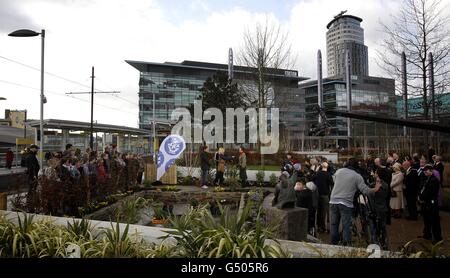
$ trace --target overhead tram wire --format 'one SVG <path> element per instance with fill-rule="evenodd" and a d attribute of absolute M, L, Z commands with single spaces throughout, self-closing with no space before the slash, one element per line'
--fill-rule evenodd
<path fill-rule="evenodd" d="M 40 89 L 21 84 L 9 81 L 4 80 L 0 80 L 1 83 L 3 83 L 28 89 L 37 90 L 35 91 L 40 91 Z M 45 92 L 46 93 L 47 93 L 61 97 L 69 97 L 75 99 L 79 101 L 88 102 L 89 104 L 89 101 L 84 99 L 72 96 L 63 95 L 59 93 L 51 91 L 50 91 L 46 89 Z M 127 111 L 121 110 L 121 109 L 108 106 L 101 104 L 95 104 L 94 102 L 94 105 L 100 106 L 105 108 L 124 113 L 135 115 L 135 113 Z"/>
<path fill-rule="evenodd" d="M 86 85 L 81 83 L 52 73 L 45 71 L 44 73 L 46 74 L 60 79 L 86 88 L 90 88 L 90 86 Z M 0 58 L 4 59 L 8 61 L 12 62 L 25 67 L 38 71 L 40 71 L 40 69 L 34 67 L 12 59 L 0 55 Z M 135 103 L 126 99 L 113 94 L 110 94 L 122 100 L 134 105 L 139 106 L 139 104 L 137 103 Z M 97 89 L 96 91 L 101 92 L 105 92 L 105 91 Z"/>
<path fill-rule="evenodd" d="M 111 96 L 113 96 L 117 98 L 127 102 L 134 105 L 139 106 L 139 104 L 135 102 L 131 101 L 116 94 L 111 94 Z M 103 79 L 99 78 L 100 77 L 96 77 L 98 81 L 103 82 Z M 109 85 L 107 83 L 106 86 L 107 87 L 108 87 L 113 91 Z M 102 90 L 98 90 L 96 91 L 103 92 Z M 104 84 L 105 86 L 105 83 L 103 83 Z"/>

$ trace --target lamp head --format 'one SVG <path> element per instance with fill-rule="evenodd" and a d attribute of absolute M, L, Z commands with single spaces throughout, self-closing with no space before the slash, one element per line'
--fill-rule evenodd
<path fill-rule="evenodd" d="M 9 34 L 8 35 L 8 36 L 17 37 L 31 37 L 40 35 L 41 33 L 36 32 L 28 29 L 19 29 L 21 30 L 17 30 Z"/>

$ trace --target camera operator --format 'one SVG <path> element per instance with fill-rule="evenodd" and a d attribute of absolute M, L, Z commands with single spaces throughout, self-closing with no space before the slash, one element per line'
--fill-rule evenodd
<path fill-rule="evenodd" d="M 350 158 L 346 166 L 336 171 L 335 175 L 335 180 L 333 189 L 331 193 L 330 203 L 331 213 L 331 243 L 335 245 L 339 243 L 339 226 L 342 217 L 343 237 L 343 244 L 347 245 L 351 243 L 352 216 L 353 208 L 354 208 L 353 201 L 355 194 L 357 190 L 361 191 L 364 195 L 369 195 L 373 194 L 379 190 L 382 184 L 375 184 L 375 188 L 369 188 L 365 183 L 361 175 L 357 172 L 358 164 L 354 158 Z"/>

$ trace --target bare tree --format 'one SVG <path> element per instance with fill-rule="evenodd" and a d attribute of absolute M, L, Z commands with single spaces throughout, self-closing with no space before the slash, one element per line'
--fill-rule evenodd
<path fill-rule="evenodd" d="M 291 69 L 295 62 L 288 39 L 288 32 L 283 32 L 280 25 L 266 17 L 263 24 L 257 23 L 254 30 L 247 29 L 244 33 L 244 43 L 237 56 L 237 61 L 241 66 L 248 67 L 249 73 L 248 82 L 240 82 L 240 89 L 245 93 L 248 102 L 259 108 L 272 107 L 276 92 L 275 73 L 277 69 Z"/>
<path fill-rule="evenodd" d="M 423 118 L 428 119 L 429 109 L 431 105 L 431 99 L 428 99 L 428 93 L 430 86 L 428 83 L 430 62 L 428 60 L 429 53 L 433 53 L 434 58 L 435 92 L 444 92 L 450 84 L 449 78 L 450 74 L 450 20 L 448 12 L 448 5 L 444 5 L 443 0 L 404 0 L 401 8 L 397 15 L 392 15 L 393 23 L 389 26 L 381 22 L 382 27 L 386 37 L 383 41 L 383 50 L 378 52 L 378 64 L 389 74 L 395 77 L 397 91 L 401 91 L 401 53 L 405 51 L 407 63 L 408 94 L 414 96 L 423 96 Z"/>
<path fill-rule="evenodd" d="M 280 69 L 288 70 L 282 75 L 288 75 L 295 72 L 288 71 L 295 65 L 295 60 L 289 40 L 289 34 L 283 30 L 278 23 L 266 16 L 265 20 L 256 24 L 253 29 L 247 28 L 244 33 L 243 38 L 243 45 L 237 54 L 237 63 L 241 66 L 245 67 L 245 72 L 248 73 L 244 81 L 238 82 L 239 90 L 243 92 L 246 101 L 251 106 L 257 108 L 266 108 L 277 107 L 286 110 L 290 109 L 289 100 L 284 96 L 288 95 L 289 90 L 280 78 Z M 261 164 L 264 165 L 264 158 L 261 154 Z M 258 142 L 258 150 L 262 147 Z"/>

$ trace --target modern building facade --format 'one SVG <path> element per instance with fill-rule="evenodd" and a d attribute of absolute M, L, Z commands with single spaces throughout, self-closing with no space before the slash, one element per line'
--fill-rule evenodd
<path fill-rule="evenodd" d="M 395 107 L 396 99 L 394 92 L 395 88 L 395 81 L 392 79 L 364 76 L 354 76 L 352 79 L 352 111 L 368 113 L 376 113 L 377 115 L 392 116 L 396 116 L 396 111 Z M 347 110 L 347 106 L 346 95 L 347 97 L 346 83 L 343 78 L 325 78 L 323 81 L 323 104 L 325 109 Z M 317 80 L 314 80 L 300 84 L 300 94 L 305 94 L 305 129 L 308 130 L 316 124 L 318 120 L 318 116 L 315 108 L 318 102 L 318 95 Z M 331 130 L 324 139 L 324 146 L 332 148 L 347 148 L 348 138 L 347 118 L 336 117 L 327 119 L 331 126 Z M 381 135 L 386 133 L 386 129 L 385 125 L 358 120 L 351 120 L 352 137 L 364 137 L 368 138 L 368 145 L 374 148 L 377 144 L 376 140 Z M 387 131 L 389 135 L 391 131 Z"/>
<path fill-rule="evenodd" d="M 450 121 L 450 93 L 443 93 L 435 96 L 435 110 L 436 120 L 442 123 L 448 124 Z M 408 98 L 408 118 L 419 119 L 424 119 L 423 98 L 421 97 Z M 396 102 L 397 118 L 404 118 L 404 101 L 402 97 L 398 97 Z M 429 110 L 430 115 L 432 107 L 430 104 Z M 429 101 L 431 102 L 431 98 Z"/>
<path fill-rule="evenodd" d="M 352 75 L 360 75 L 367 76 L 369 75 L 368 54 L 368 48 L 364 44 L 364 31 L 360 24 L 363 20 L 358 17 L 350 15 L 345 15 L 342 12 L 327 24 L 326 42 L 327 60 L 328 76 L 332 77 L 345 75 L 346 55 L 346 50 L 349 50 L 352 64 Z"/>
<path fill-rule="evenodd" d="M 153 96 L 155 99 L 155 118 L 158 120 L 169 120 L 174 109 L 180 107 L 188 107 L 201 96 L 201 90 L 206 79 L 219 71 L 228 72 L 228 65 L 224 64 L 209 63 L 193 61 L 184 61 L 180 63 L 173 63 L 169 62 L 161 63 L 134 61 L 125 61 L 140 72 L 139 91 L 139 128 L 150 129 L 153 115 Z M 270 80 L 274 95 L 274 105 L 279 108 L 280 118 L 280 124 L 289 129 L 289 137 L 301 136 L 304 131 L 303 120 L 304 122 L 304 99 L 299 95 L 298 88 L 298 82 L 308 78 L 298 77 L 298 71 L 278 69 L 268 69 L 267 76 Z M 239 66 L 233 66 L 233 82 L 240 84 L 249 84 L 252 80 L 252 75 L 254 75 L 255 69 Z"/>

